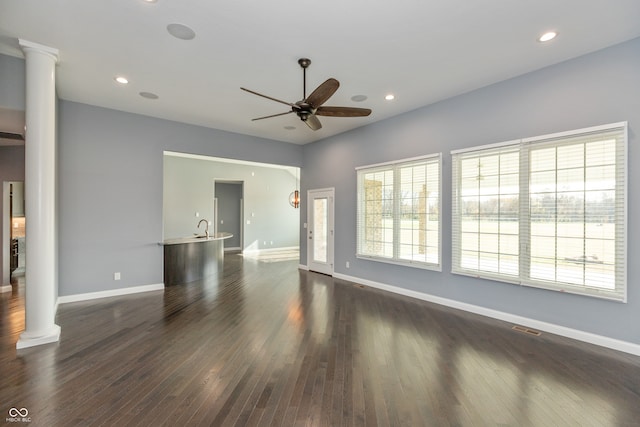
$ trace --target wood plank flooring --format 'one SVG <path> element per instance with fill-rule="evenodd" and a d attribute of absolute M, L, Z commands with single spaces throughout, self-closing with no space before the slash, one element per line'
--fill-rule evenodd
<path fill-rule="evenodd" d="M 297 261 L 267 262 L 227 254 L 219 277 L 142 294 L 59 305 L 57 320 L 63 331 L 59 343 L 17 351 L 14 346 L 24 326 L 24 285 L 14 286 L 14 293 L 0 295 L 0 422 L 4 421 L 10 408 L 28 408 L 31 426 L 414 426 L 625 426 L 640 425 L 640 358 L 546 334 L 537 337 L 513 331 L 510 324 L 371 289 L 322 275 L 297 270 Z"/>

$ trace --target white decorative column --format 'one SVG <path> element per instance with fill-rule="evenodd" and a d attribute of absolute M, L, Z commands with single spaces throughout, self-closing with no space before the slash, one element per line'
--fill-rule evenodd
<path fill-rule="evenodd" d="M 60 327 L 54 323 L 57 291 L 56 211 L 55 168 L 56 164 L 55 133 L 56 129 L 55 116 L 55 68 L 58 57 L 58 51 L 52 48 L 23 40 L 18 41 L 24 53 L 26 62 L 26 98 L 25 169 L 26 258 L 25 289 L 25 331 L 21 334 L 16 347 L 19 349 L 59 341 Z"/>

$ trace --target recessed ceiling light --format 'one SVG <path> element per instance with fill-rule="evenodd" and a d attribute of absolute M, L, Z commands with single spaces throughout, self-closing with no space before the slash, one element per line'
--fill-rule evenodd
<path fill-rule="evenodd" d="M 173 36 L 179 39 L 184 40 L 190 40 L 194 39 L 196 34 L 192 29 L 185 25 L 176 23 L 167 25 L 167 31 Z"/>
<path fill-rule="evenodd" d="M 284 129 L 289 130 L 294 130 L 297 128 L 294 126 L 288 125 L 290 126 L 284 126 Z"/>
<path fill-rule="evenodd" d="M 385 100 L 389 100 L 389 101 L 394 99 L 396 97 L 392 94 L 389 94 L 385 96 Z"/>
<path fill-rule="evenodd" d="M 351 97 L 351 100 L 355 102 L 362 102 L 368 99 L 369 98 L 365 95 L 355 95 Z"/>
<path fill-rule="evenodd" d="M 130 82 L 125 77 L 121 76 L 118 76 L 114 78 L 115 81 L 120 84 L 127 84 Z"/>
<path fill-rule="evenodd" d="M 546 42 L 551 40 L 555 38 L 557 36 L 557 32 L 551 31 L 545 33 L 538 38 L 538 41 L 542 42 Z"/>
<path fill-rule="evenodd" d="M 158 1 L 156 0 L 143 0 L 144 2 L 151 3 L 155 3 Z"/>
<path fill-rule="evenodd" d="M 148 99 L 155 100 L 159 98 L 159 96 L 153 93 L 149 92 L 139 92 L 139 95 L 144 98 Z"/>

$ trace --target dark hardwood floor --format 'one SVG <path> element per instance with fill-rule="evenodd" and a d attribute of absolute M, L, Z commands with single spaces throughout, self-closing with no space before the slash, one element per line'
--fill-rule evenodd
<path fill-rule="evenodd" d="M 510 324 L 363 287 L 319 274 L 297 270 L 297 261 L 265 262 L 228 254 L 219 277 L 148 293 L 60 305 L 56 320 L 63 330 L 59 343 L 17 351 L 14 346 L 24 326 L 24 285 L 14 286 L 14 293 L 0 295 L 0 423 L 12 408 L 28 408 L 31 426 L 226 425 L 249 426 L 490 426 L 623 426 L 640 425 L 640 358 L 547 334 L 538 337 L 513 331 Z"/>

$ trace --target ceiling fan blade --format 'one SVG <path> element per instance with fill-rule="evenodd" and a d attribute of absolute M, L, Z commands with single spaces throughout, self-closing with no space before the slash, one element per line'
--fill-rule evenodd
<path fill-rule="evenodd" d="M 322 129 L 322 125 L 318 118 L 313 114 L 309 114 L 305 122 L 308 126 L 310 128 L 315 131 L 320 129 L 321 127 Z"/>
<path fill-rule="evenodd" d="M 275 117 L 290 114 L 294 112 L 293 110 L 286 112 L 277 114 L 260 117 L 252 119 L 252 121 L 260 120 Z"/>
<path fill-rule="evenodd" d="M 318 108 L 332 96 L 336 91 L 339 87 L 340 83 L 334 78 L 329 78 L 312 92 L 306 100 L 306 102 L 314 108 Z"/>
<path fill-rule="evenodd" d="M 260 93 L 241 87 L 241 89 L 245 91 L 261 97 L 262 97 L 281 103 L 292 107 L 293 108 L 298 108 L 298 106 L 292 103 L 280 100 Z"/>
<path fill-rule="evenodd" d="M 315 113 L 320 116 L 343 117 L 362 117 L 370 115 L 371 109 L 360 108 L 346 107 L 322 106 L 318 107 Z"/>

